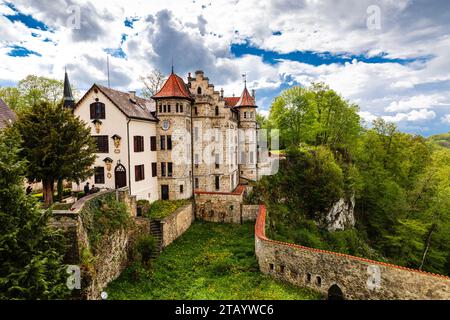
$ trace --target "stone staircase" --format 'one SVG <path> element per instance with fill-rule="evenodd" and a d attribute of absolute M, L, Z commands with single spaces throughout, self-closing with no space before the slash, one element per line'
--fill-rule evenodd
<path fill-rule="evenodd" d="M 160 221 L 155 220 L 151 220 L 150 223 L 150 232 L 157 241 L 157 251 L 152 254 L 152 259 L 156 258 L 162 251 L 162 240 L 163 242 L 162 235 L 162 230 Z"/>

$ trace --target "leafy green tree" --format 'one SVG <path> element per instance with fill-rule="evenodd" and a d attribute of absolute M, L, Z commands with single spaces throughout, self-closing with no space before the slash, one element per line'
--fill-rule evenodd
<path fill-rule="evenodd" d="M 27 77 L 19 81 L 16 87 L 8 87 L 0 88 L 0 96 L 14 111 L 19 112 L 30 108 L 30 107 L 43 101 L 47 101 L 53 105 L 57 105 L 62 101 L 63 93 L 63 80 L 57 80 L 45 77 L 41 77 L 33 75 L 28 75 Z M 77 92 L 76 89 L 72 87 L 72 91 L 76 96 Z"/>
<path fill-rule="evenodd" d="M 42 101 L 46 101 L 54 105 L 58 104 L 61 100 L 63 96 L 63 89 L 64 89 L 62 80 L 57 80 L 44 77 L 39 77 L 34 75 L 30 75 L 18 82 L 18 89 L 26 101 L 28 105 L 33 105 L 37 104 Z"/>
<path fill-rule="evenodd" d="M 269 120 L 272 127 L 280 130 L 280 139 L 283 147 L 296 149 L 302 143 L 318 146 L 321 145 L 328 145 L 331 149 L 339 151 L 344 156 L 345 160 L 349 161 L 352 151 L 356 144 L 357 139 L 362 130 L 358 113 L 359 109 L 357 105 L 351 104 L 336 93 L 324 84 L 318 83 L 308 88 L 294 87 L 283 91 L 281 95 L 275 99 L 270 111 Z"/>
<path fill-rule="evenodd" d="M 96 145 L 86 124 L 61 105 L 55 106 L 47 102 L 42 102 L 19 114 L 14 126 L 19 132 L 23 139 L 21 154 L 28 162 L 27 169 L 27 176 L 30 181 L 42 181 L 45 206 L 50 206 L 53 202 L 53 194 L 55 181 L 62 179 L 77 182 L 85 179 L 93 174 L 91 167 L 95 160 Z"/>
<path fill-rule="evenodd" d="M 282 92 L 280 96 L 275 99 L 270 110 L 269 120 L 273 128 L 280 129 L 280 143 L 282 148 L 295 149 L 300 146 L 301 142 L 307 143 L 311 143 L 314 139 L 318 128 L 316 103 L 314 94 L 308 90 L 300 87 L 293 87 Z"/>
<path fill-rule="evenodd" d="M 26 162 L 19 154 L 20 137 L 10 130 L 7 136 L 6 132 L 0 133 L 0 300 L 7 299 L 53 299 L 64 298 L 68 292 L 65 284 L 67 276 L 63 263 L 63 258 L 65 250 L 64 239 L 58 232 L 48 226 L 51 211 L 41 211 L 33 198 L 25 195 L 24 186 L 24 177 Z"/>
<path fill-rule="evenodd" d="M 24 109 L 26 105 L 26 101 L 25 100 L 18 89 L 15 87 L 7 87 L 3 88 L 0 88 L 0 98 L 5 101 L 5 102 L 10 108 L 16 112 L 19 112 Z"/>

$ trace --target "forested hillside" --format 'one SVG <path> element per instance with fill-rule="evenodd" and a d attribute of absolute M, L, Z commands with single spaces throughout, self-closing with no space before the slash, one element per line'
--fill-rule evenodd
<path fill-rule="evenodd" d="M 279 173 L 262 179 L 258 184 L 248 200 L 264 202 L 269 208 L 269 231 L 271 236 L 278 239 L 385 261 L 413 268 L 449 275 L 450 271 L 450 150 L 445 148 L 449 135 L 440 135 L 429 139 L 400 132 L 394 124 L 378 119 L 368 129 L 362 126 L 358 113 L 358 107 L 341 98 L 336 92 L 321 84 L 315 84 L 308 88 L 295 87 L 285 91 L 273 102 L 268 119 L 263 122 L 265 127 L 279 129 L 281 148 L 286 150 L 287 160 L 281 162 Z M 339 231 L 329 232 L 321 223 L 329 210 L 339 199 L 354 200 L 354 213 L 356 224 Z"/>

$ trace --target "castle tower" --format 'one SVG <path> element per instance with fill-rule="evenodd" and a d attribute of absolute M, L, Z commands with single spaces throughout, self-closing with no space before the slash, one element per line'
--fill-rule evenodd
<path fill-rule="evenodd" d="M 152 138 L 151 146 L 157 150 L 157 163 L 151 166 L 156 166 L 157 170 L 159 194 L 159 198 L 165 200 L 187 199 L 191 197 L 193 193 L 192 187 L 191 136 L 191 110 L 193 99 L 184 81 L 177 75 L 172 72 L 162 87 L 161 90 L 152 97 L 156 103 L 156 112 L 159 123 L 157 127 L 157 136 Z"/>
<path fill-rule="evenodd" d="M 75 106 L 75 100 L 72 94 L 72 92 L 70 84 L 68 75 L 66 70 L 65 69 L 64 88 L 64 96 L 63 101 L 64 99 L 63 105 L 65 108 L 69 108 L 73 109 Z"/>
<path fill-rule="evenodd" d="M 245 84 L 244 90 L 235 106 L 239 111 L 239 165 L 240 177 L 249 180 L 257 181 L 257 132 L 256 109 L 254 90 L 252 95 L 249 93 Z"/>
<path fill-rule="evenodd" d="M 214 90 L 214 85 L 210 83 L 208 77 L 205 77 L 203 71 L 195 71 L 195 77 L 188 77 L 188 86 L 192 95 L 195 99 L 194 107 L 192 115 L 193 127 L 193 141 L 194 148 L 193 152 L 194 170 L 194 186 L 197 191 L 216 192 L 232 192 L 237 186 L 239 182 L 239 176 L 237 160 L 237 140 L 238 113 L 227 105 L 222 92 Z"/>

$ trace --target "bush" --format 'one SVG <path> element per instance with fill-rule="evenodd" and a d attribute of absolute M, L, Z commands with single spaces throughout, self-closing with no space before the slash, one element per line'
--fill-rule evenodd
<path fill-rule="evenodd" d="M 85 196 L 85 193 L 83 192 L 78 192 L 77 195 L 77 200 L 78 200 Z"/>
<path fill-rule="evenodd" d="M 83 223 L 83 224 L 87 231 L 89 241 L 94 254 L 97 247 L 100 242 L 105 235 L 109 235 L 122 228 L 123 229 L 127 228 L 131 225 L 132 220 L 129 214 L 127 206 L 124 203 L 118 202 L 113 194 L 109 194 L 105 196 L 94 198 L 87 202 L 80 213 Z"/>
<path fill-rule="evenodd" d="M 134 250 L 133 259 L 136 262 L 140 263 L 144 268 L 148 269 L 151 265 L 151 261 L 152 255 L 158 250 L 157 239 L 150 234 L 146 234 L 139 237 L 136 242 Z"/>

